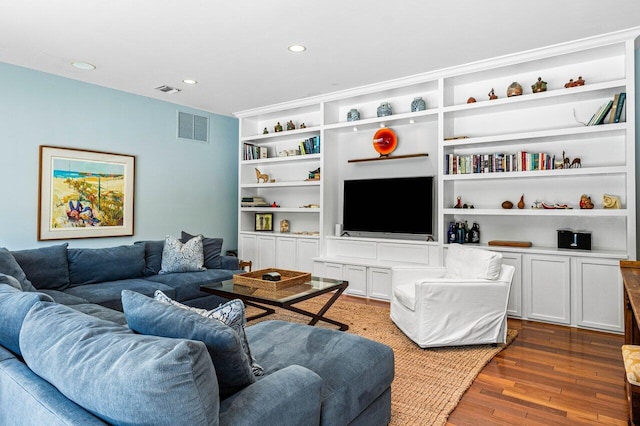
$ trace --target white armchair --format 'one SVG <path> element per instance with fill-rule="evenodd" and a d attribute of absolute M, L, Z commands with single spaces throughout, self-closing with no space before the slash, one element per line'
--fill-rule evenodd
<path fill-rule="evenodd" d="M 511 283 L 515 270 L 513 266 L 502 264 L 502 254 L 492 251 L 455 244 L 448 245 L 444 267 L 414 266 L 398 266 L 392 268 L 392 283 L 391 318 L 401 331 L 422 348 L 431 347 L 502 343 L 506 342 L 507 324 L 507 307 Z"/>

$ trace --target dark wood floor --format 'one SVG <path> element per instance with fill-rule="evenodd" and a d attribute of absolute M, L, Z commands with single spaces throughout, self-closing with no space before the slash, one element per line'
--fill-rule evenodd
<path fill-rule="evenodd" d="M 627 425 L 627 404 L 624 391 L 624 370 L 620 348 L 623 343 L 623 335 L 592 331 L 528 321 L 509 319 L 509 328 L 518 330 L 518 337 L 484 368 L 448 419 L 447 426 L 478 425 Z M 349 297 L 350 301 L 380 305 L 385 303 Z"/>

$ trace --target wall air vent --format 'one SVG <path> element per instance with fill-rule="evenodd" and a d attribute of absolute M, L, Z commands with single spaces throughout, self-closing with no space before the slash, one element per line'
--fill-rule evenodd
<path fill-rule="evenodd" d="M 176 88 L 165 85 L 160 85 L 162 86 L 155 87 L 155 89 L 166 93 L 177 93 L 181 91 L 181 89 Z"/>
<path fill-rule="evenodd" d="M 209 118 L 204 116 L 200 116 L 184 112 L 178 111 L 178 138 L 188 139 L 197 141 L 208 142 L 209 128 Z"/>

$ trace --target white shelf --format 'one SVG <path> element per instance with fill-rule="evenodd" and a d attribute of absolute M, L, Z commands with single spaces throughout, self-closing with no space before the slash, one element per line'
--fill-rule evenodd
<path fill-rule="evenodd" d="M 310 135 L 314 135 L 318 134 L 321 128 L 320 126 L 314 126 L 301 129 L 288 130 L 284 130 L 281 132 L 276 132 L 270 131 L 270 133 L 265 134 L 261 134 L 246 136 L 241 138 L 241 142 L 251 143 L 261 141 L 271 141 L 271 140 L 288 138 L 293 136 Z M 286 123 L 280 123 L 286 128 Z"/>
<path fill-rule="evenodd" d="M 250 188 L 268 189 L 271 188 L 296 187 L 320 186 L 320 180 L 312 180 L 310 181 L 296 181 L 282 182 L 264 183 L 242 184 L 240 186 L 241 189 Z"/>
<path fill-rule="evenodd" d="M 581 176 L 587 176 L 625 174 L 628 169 L 624 166 L 612 166 L 610 167 L 588 167 L 561 169 L 506 172 L 478 173 L 456 174 L 450 174 L 442 176 L 443 181 L 479 180 L 498 179 L 542 178 Z"/>
<path fill-rule="evenodd" d="M 300 162 L 308 162 L 319 161 L 322 155 L 318 154 L 306 154 L 304 155 L 285 156 L 279 157 L 273 157 L 260 159 L 250 160 L 242 160 L 240 165 L 255 165 L 278 164 Z"/>
<path fill-rule="evenodd" d="M 581 209 L 577 208 L 567 209 L 531 209 L 533 208 L 519 209 L 515 208 L 511 209 L 489 209 L 475 208 L 471 209 L 449 208 L 444 208 L 442 214 L 461 216 L 538 216 L 547 217 L 554 216 L 597 217 L 625 217 L 629 212 L 625 209 Z"/>
<path fill-rule="evenodd" d="M 277 207 L 241 207 L 240 210 L 242 212 L 251 212 L 272 213 L 276 213 L 280 212 L 285 213 L 316 213 L 316 214 L 320 212 L 320 208 L 307 208 L 297 207 L 293 208 Z"/>

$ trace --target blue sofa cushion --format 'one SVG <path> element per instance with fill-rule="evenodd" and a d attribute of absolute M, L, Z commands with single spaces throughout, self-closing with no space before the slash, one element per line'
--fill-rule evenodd
<path fill-rule="evenodd" d="M 254 375 L 258 376 L 263 375 L 263 369 L 255 360 L 251 353 L 245 330 L 246 323 L 245 306 L 241 299 L 236 299 L 231 300 L 215 308 L 210 310 L 189 306 L 176 301 L 166 295 L 159 290 L 154 293 L 154 299 L 171 305 L 197 313 L 207 318 L 216 319 L 231 327 L 239 336 L 244 351 L 251 363 L 251 367 Z"/>
<path fill-rule="evenodd" d="M 269 320 L 247 327 L 246 332 L 254 356 L 265 369 L 265 376 L 290 365 L 300 365 L 317 373 L 323 379 L 322 404 L 322 425 L 349 424 L 364 410 L 389 388 L 394 377 L 394 352 L 389 346 L 357 335 L 319 327 L 308 326 L 276 320 Z"/>
<path fill-rule="evenodd" d="M 174 289 L 161 283 L 150 281 L 143 278 L 129 279 L 72 287 L 65 291 L 66 293 L 109 308 L 122 311 L 121 291 L 125 289 L 130 290 L 150 296 L 153 296 L 156 290 L 161 290 L 171 297 L 175 297 L 175 293 Z"/>
<path fill-rule="evenodd" d="M 219 320 L 204 317 L 196 313 L 157 301 L 144 295 L 123 289 L 122 294 L 122 304 L 129 328 L 139 333 L 166 337 L 190 339 L 204 342 L 214 365 L 220 391 L 221 398 L 225 398 L 252 383 L 256 380 L 251 368 L 250 362 L 242 347 L 240 338 L 234 330 Z"/>
<path fill-rule="evenodd" d="M 0 344 L 14 353 L 14 354 L 21 355 L 19 344 L 19 334 L 25 317 L 30 308 L 36 303 L 40 301 L 54 301 L 48 296 L 38 292 L 24 292 L 5 284 L 0 284 Z"/>
<path fill-rule="evenodd" d="M 16 279 L 20 285 L 21 289 L 24 291 L 34 291 L 36 290 L 26 276 L 23 270 L 20 266 L 11 252 L 7 249 L 3 247 L 0 247 L 0 272 Z"/>
<path fill-rule="evenodd" d="M 21 250 L 12 252 L 14 257 L 24 272 L 35 288 L 40 289 L 46 289 L 63 290 L 69 287 L 69 271 L 67 257 L 67 243 L 34 249 Z"/>
<path fill-rule="evenodd" d="M 212 283 L 232 279 L 234 272 L 242 273 L 242 271 L 233 271 L 221 269 L 208 269 L 204 271 L 194 272 L 187 272 L 157 275 L 145 278 L 145 279 L 153 282 L 162 283 L 175 290 L 175 296 L 173 298 L 179 301 L 185 301 L 206 296 L 208 293 L 200 291 L 200 285 L 207 283 Z"/>
<path fill-rule="evenodd" d="M 161 269 L 162 254 L 164 246 L 165 240 L 152 240 L 148 241 L 138 241 L 133 244 L 138 245 L 143 245 L 145 248 L 145 271 L 144 276 L 150 276 L 157 275 Z"/>
<path fill-rule="evenodd" d="M 120 246 L 94 249 L 80 248 L 82 249 L 68 249 L 69 278 L 71 287 L 76 286 L 143 277 L 145 268 L 145 246 L 132 244 Z"/>
<path fill-rule="evenodd" d="M 20 335 L 20 344 L 25 362 L 33 371 L 56 387 L 64 395 L 98 417 L 111 424 L 146 424 L 161 425 L 192 424 L 196 425 L 217 424 L 219 416 L 219 399 L 213 366 L 204 346 L 201 342 L 135 334 L 125 327 L 84 314 L 62 305 L 39 302 L 27 314 Z"/>
<path fill-rule="evenodd" d="M 217 269 L 221 268 L 221 255 L 223 242 L 223 238 L 211 238 L 202 236 L 204 259 L 204 266 L 208 269 Z M 182 230 L 181 235 L 181 241 L 185 243 L 195 237 L 194 236 Z"/>
<path fill-rule="evenodd" d="M 19 281 L 14 277 L 10 275 L 7 275 L 3 273 L 0 273 L 0 283 L 2 284 L 6 284 L 20 291 L 23 291 L 22 287 Z"/>

